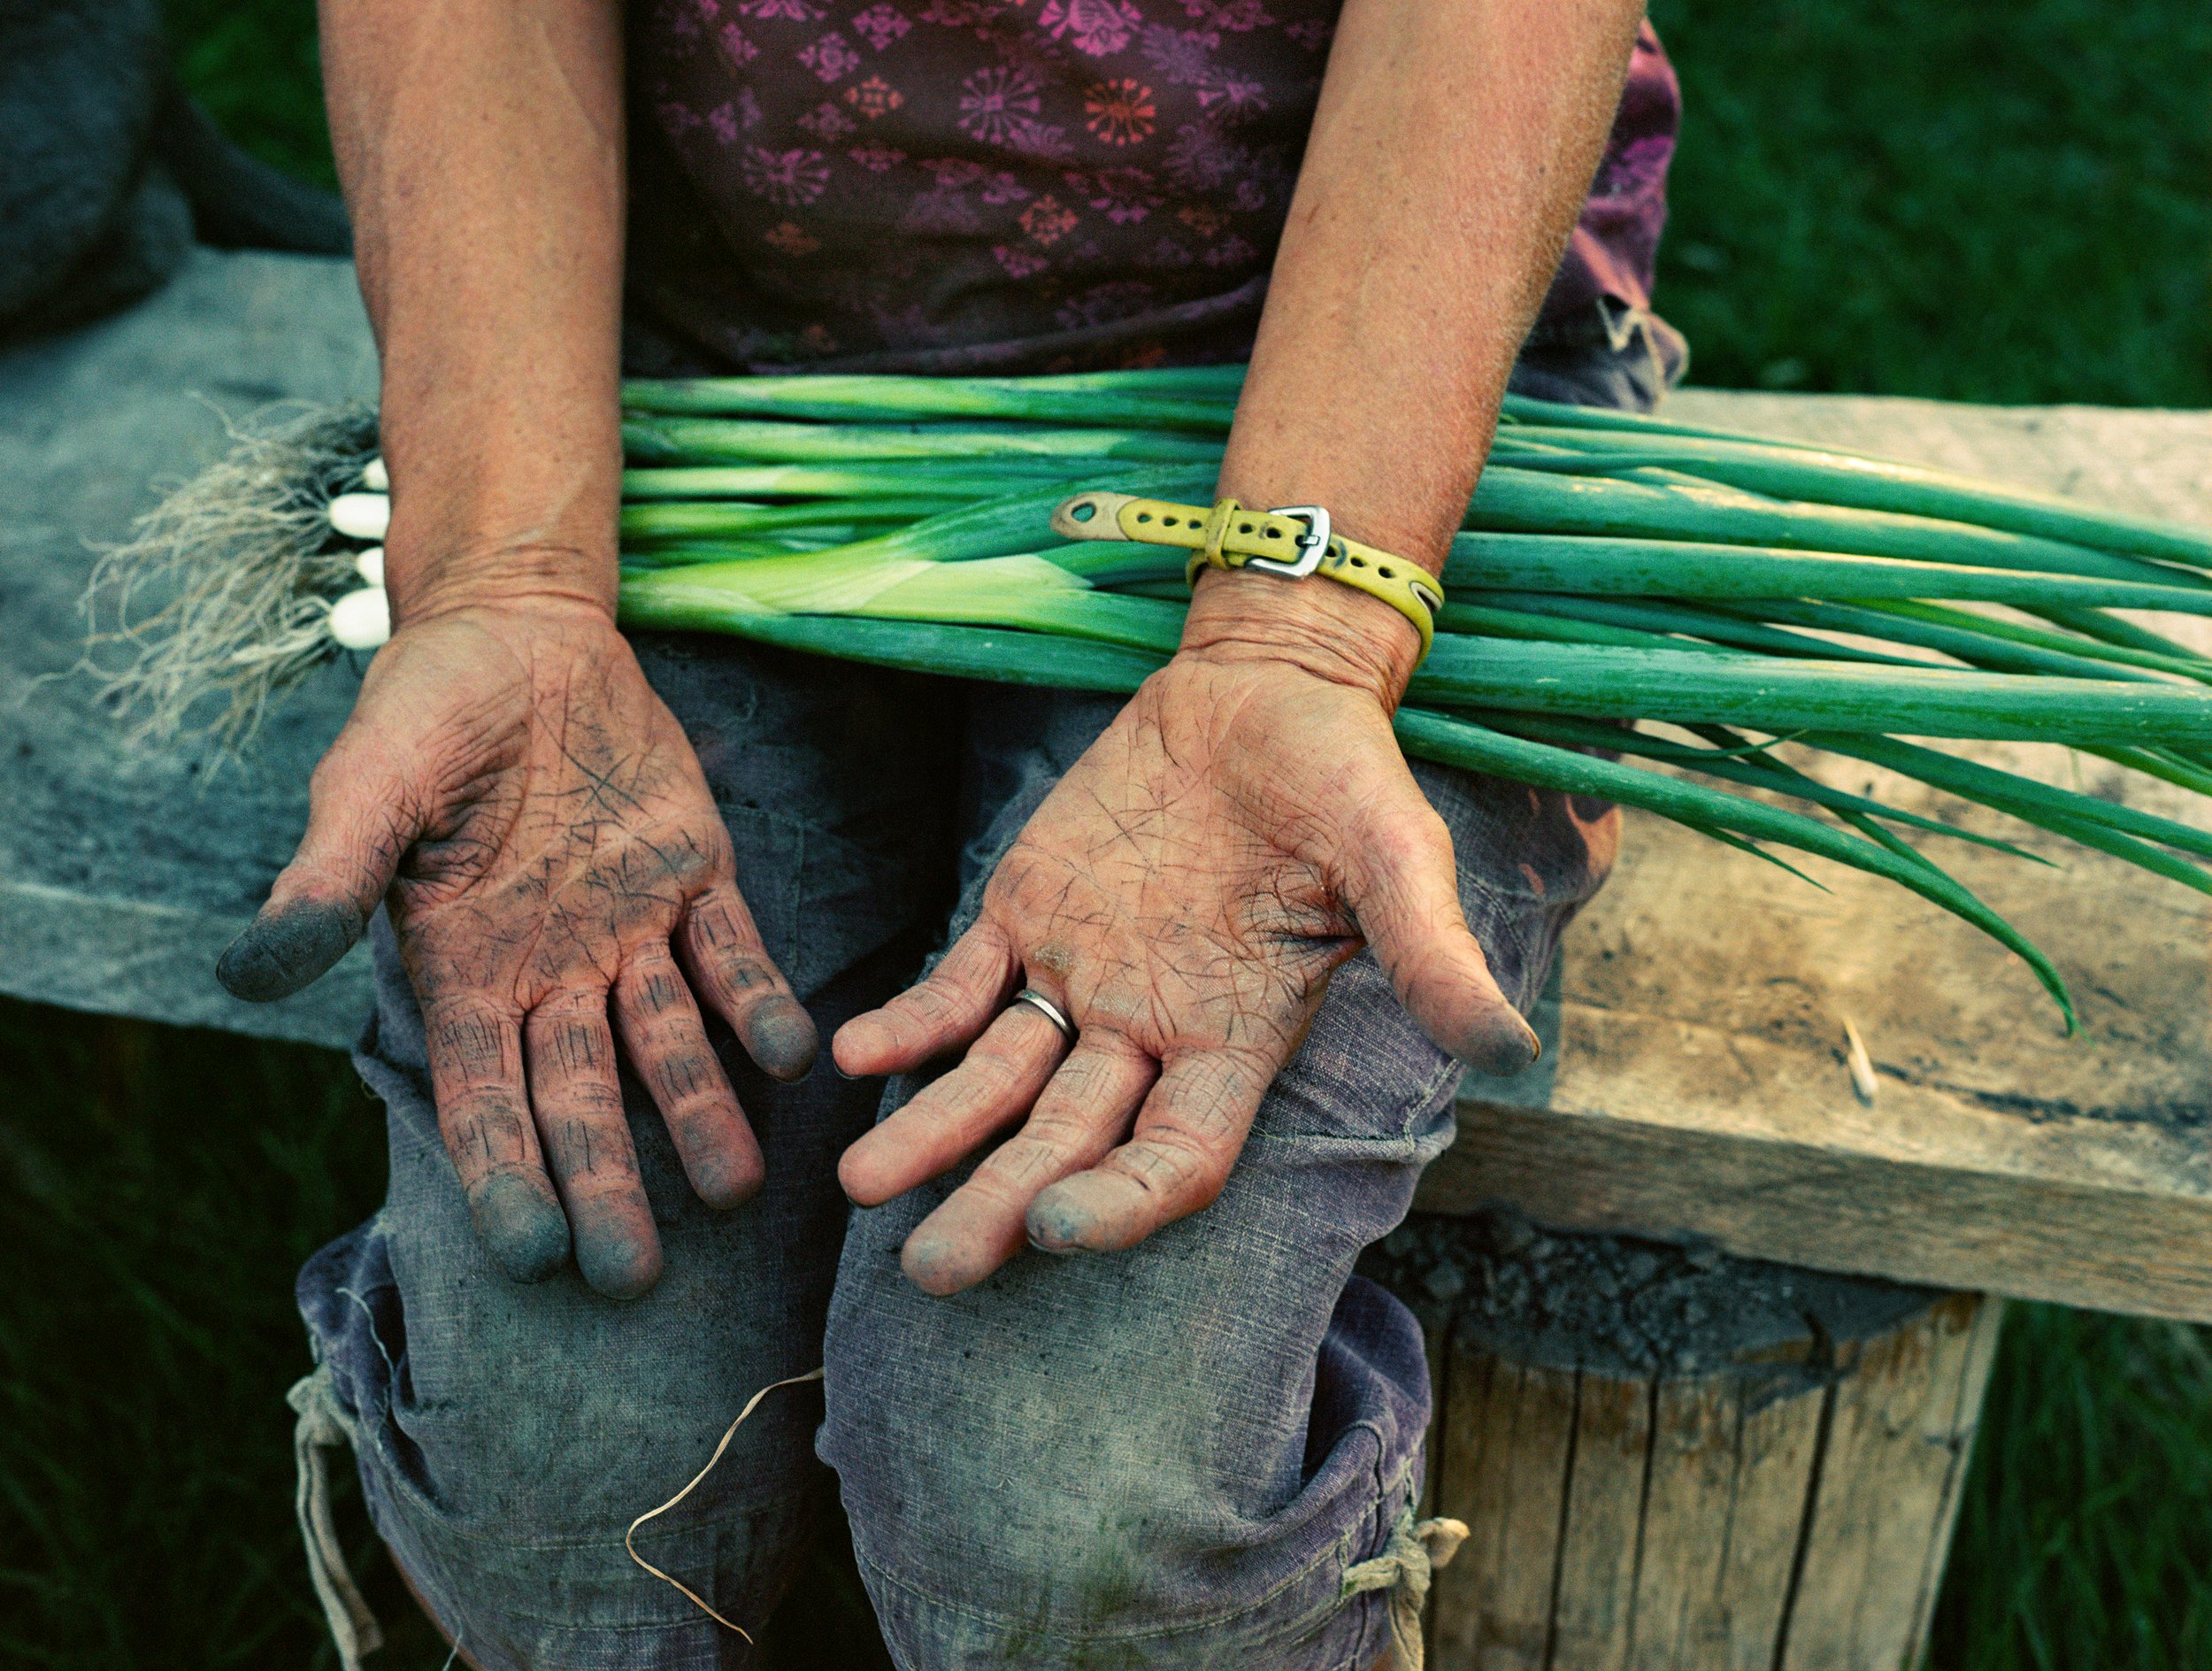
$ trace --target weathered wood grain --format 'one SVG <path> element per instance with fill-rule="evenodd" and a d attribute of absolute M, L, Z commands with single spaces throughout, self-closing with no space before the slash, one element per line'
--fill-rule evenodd
<path fill-rule="evenodd" d="M 1793 1547 L 1802 1525 L 1806 1490 L 1819 1450 L 1821 1400 L 1779 1390 L 1771 1381 L 1753 1379 L 1735 1388 L 1737 1428 L 1727 1528 L 1703 1610 L 1713 1647 L 1680 1659 L 1684 1671 L 1771 1671 L 1772 1644 L 1782 1626 L 1784 1602 L 1773 1582 L 1778 1552 Z M 1948 1539 L 1948 1527 L 1932 1555 L 1939 1569 Z"/>
<path fill-rule="evenodd" d="M 1645 1501 L 1651 1482 L 1653 1386 L 1642 1379 L 1577 1374 L 1576 1423 L 1553 1613 L 1551 1665 L 1619 1671 L 1628 1664 L 1643 1543 Z"/>
<path fill-rule="evenodd" d="M 1806 1481 L 1816 1447 L 1820 1402 L 1790 1379 L 1788 1391 L 1756 1372 L 1658 1384 L 1655 1403 L 1657 1417 L 1633 1616 L 1634 1639 L 1629 1664 L 1639 1671 L 1769 1671 L 1784 1608 L 1788 1560 L 1802 1516 Z"/>
<path fill-rule="evenodd" d="M 1467 1521 L 1471 1534 L 1458 1559 L 1437 1575 L 1434 1590 L 1435 1641 L 1440 1664 L 1480 1667 L 1482 1671 L 1543 1671 L 1550 1620 L 1554 1567 L 1574 1409 L 1575 1375 L 1499 1359 L 1471 1341 L 1455 1338 L 1450 1348 L 1452 1393 L 1445 1412 L 1445 1462 L 1440 1476 L 1440 1512 Z"/>
<path fill-rule="evenodd" d="M 1552 1106 L 1540 1110 L 1474 1100 L 1462 1104 L 1459 1142 L 1424 1180 L 1420 1206 L 1449 1213 L 1502 1199 L 1554 1227 L 1640 1233 L 1697 1232 L 1732 1252 L 1844 1272 L 2195 1321 L 2212 1317 L 2212 1188 L 2207 1188 L 2205 1132 L 2193 1122 L 2140 1121 L 2095 1112 L 2038 1114 L 1901 1082 L 1887 1082 L 1874 1109 L 1858 1105 L 1841 1068 L 1816 1052 L 1673 1019 L 1614 1012 L 1571 1001 L 1563 1007 L 1567 1043 Z"/>
<path fill-rule="evenodd" d="M 1923 1631 L 1952 1524 L 2001 1324 L 2001 1305 L 1957 1294 L 1939 1304 L 1921 1326 L 1845 1349 L 1845 1375 L 1829 1397 L 1824 1453 L 1809 1516 L 1802 1573 L 1793 1598 L 1782 1671 L 1880 1671 L 1910 1663 Z"/>
<path fill-rule="evenodd" d="M 1433 1589 L 1429 1636 L 1438 1671 L 1909 1671 L 1923 1641 L 1994 1349 L 2002 1303 L 1954 1294 L 1875 1338 L 1834 1347 L 1813 1338 L 1773 1359 L 1653 1377 L 1532 1369 L 1457 1330 L 1451 1343 L 1436 1510 L 1468 1521 L 1473 1534 Z"/>

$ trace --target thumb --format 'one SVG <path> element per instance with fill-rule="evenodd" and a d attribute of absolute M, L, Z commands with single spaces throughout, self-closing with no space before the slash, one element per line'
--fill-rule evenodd
<path fill-rule="evenodd" d="M 342 734 L 313 773 L 308 824 L 292 860 L 279 874 L 255 920 L 225 950 L 216 964 L 216 978 L 232 996 L 251 1002 L 268 1002 L 291 996 L 326 973 L 357 940 L 392 880 L 402 856 L 423 830 L 418 799 L 373 749 L 358 745 Z"/>
<path fill-rule="evenodd" d="M 1346 901 L 1407 1012 L 1437 1045 L 1485 1074 L 1502 1076 L 1518 1073 L 1535 1060 L 1541 1048 L 1533 1029 L 1504 997 L 1462 912 L 1451 836 L 1440 818 L 1415 788 L 1406 797 L 1391 797 L 1379 802 L 1347 866 Z"/>

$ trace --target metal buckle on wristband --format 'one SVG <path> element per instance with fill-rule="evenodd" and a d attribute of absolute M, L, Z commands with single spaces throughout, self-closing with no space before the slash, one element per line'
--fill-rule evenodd
<path fill-rule="evenodd" d="M 1286 578 L 1300 579 L 1316 574 L 1327 552 L 1332 536 L 1331 516 L 1325 507 L 1315 504 L 1273 507 L 1267 512 L 1268 516 L 1303 520 L 1307 530 L 1294 538 L 1300 555 L 1295 560 L 1283 560 L 1257 556 L 1248 557 L 1243 566 Z"/>

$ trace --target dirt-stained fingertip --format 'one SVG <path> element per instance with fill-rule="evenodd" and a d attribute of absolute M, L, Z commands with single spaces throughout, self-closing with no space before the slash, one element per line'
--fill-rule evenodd
<path fill-rule="evenodd" d="M 1531 1026 L 1517 1012 L 1508 1007 L 1489 1014 L 1471 1031 L 1455 1054 L 1478 1072 L 1494 1077 L 1511 1077 L 1531 1067 L 1541 1055 L 1541 1042 Z"/>
<path fill-rule="evenodd" d="M 576 1236 L 576 1262 L 587 1282 L 597 1292 L 619 1301 L 637 1298 L 650 1290 L 658 1280 L 663 1269 L 663 1254 L 649 1215 L 641 1211 L 635 1222 L 623 1221 L 628 1215 L 613 1214 Z"/>
<path fill-rule="evenodd" d="M 363 924 L 352 906 L 326 900 L 297 899 L 282 905 L 269 905 L 219 954 L 215 971 L 218 981 L 231 995 L 247 1002 L 265 1003 L 288 997 L 312 982 L 336 963 L 359 937 Z"/>
<path fill-rule="evenodd" d="M 695 1158 L 687 1152 L 684 1162 L 687 1176 L 696 1196 L 707 1207 L 718 1212 L 732 1212 L 757 1196 L 765 1182 L 765 1167 L 757 1149 L 747 1154 L 706 1153 Z"/>
<path fill-rule="evenodd" d="M 780 997 L 764 1001 L 749 1019 L 744 1041 L 749 1053 L 761 1070 L 781 1081 L 796 1081 L 810 1073 L 819 1052 L 820 1043 L 818 1029 L 803 1007 L 794 998 Z"/>
<path fill-rule="evenodd" d="M 485 1179 L 468 1197 L 475 1232 L 491 1259 L 511 1281 L 534 1283 L 549 1278 L 565 1267 L 570 1255 L 569 1222 L 547 1183 L 506 1171 Z"/>
<path fill-rule="evenodd" d="M 1067 1192 L 1054 1190 L 1044 1192 L 1029 1208 L 1025 1224 L 1029 1244 L 1037 1251 L 1057 1255 L 1065 1255 L 1086 1251 L 1096 1228 L 1094 1213 L 1070 1197 Z"/>
<path fill-rule="evenodd" d="M 918 1233 L 910 1237 L 902 1249 L 901 1261 L 902 1271 L 916 1286 L 933 1297 L 948 1297 L 971 1285 L 977 1278 L 971 1259 L 951 1241 Z"/>

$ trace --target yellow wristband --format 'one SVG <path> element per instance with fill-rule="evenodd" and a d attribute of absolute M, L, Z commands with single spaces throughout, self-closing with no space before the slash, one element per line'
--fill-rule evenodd
<path fill-rule="evenodd" d="M 1326 509 L 1311 505 L 1288 506 L 1262 512 L 1225 497 L 1209 509 L 1101 490 L 1073 496 L 1054 510 L 1052 530 L 1069 540 L 1128 541 L 1190 549 L 1185 578 L 1193 584 L 1202 568 L 1250 568 L 1293 579 L 1317 574 L 1374 596 L 1400 612 L 1418 631 L 1424 658 L 1432 645 L 1435 614 L 1445 600 L 1437 579 L 1409 561 L 1333 533 Z"/>

